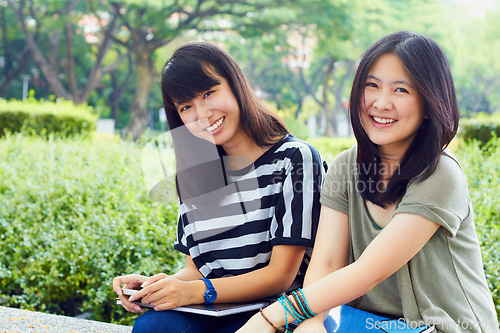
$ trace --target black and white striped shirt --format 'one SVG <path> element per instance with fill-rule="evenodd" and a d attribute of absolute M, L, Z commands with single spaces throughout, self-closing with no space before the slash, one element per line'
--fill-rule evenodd
<path fill-rule="evenodd" d="M 320 208 L 319 198 L 320 190 L 326 170 L 326 164 L 313 146 L 288 134 L 267 151 L 250 166 L 238 171 L 226 171 L 227 185 L 220 189 L 206 194 L 207 198 L 197 205 L 180 204 L 177 237 L 174 248 L 190 256 L 202 275 L 209 278 L 217 278 L 243 274 L 267 266 L 270 260 L 272 247 L 276 245 L 297 245 L 307 247 L 307 251 L 292 289 L 301 286 L 310 258 L 318 224 Z"/>

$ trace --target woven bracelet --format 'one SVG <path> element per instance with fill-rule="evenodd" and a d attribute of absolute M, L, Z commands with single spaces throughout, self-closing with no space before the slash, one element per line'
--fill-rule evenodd
<path fill-rule="evenodd" d="M 302 302 L 305 306 L 307 310 L 308 314 L 312 315 L 310 316 L 312 317 L 318 315 L 312 311 L 309 307 L 302 290 L 301 288 L 296 289 L 298 290 L 300 294 L 299 295 Z"/>
<path fill-rule="evenodd" d="M 274 325 L 265 315 L 263 312 L 263 308 L 259 308 L 261 309 L 259 311 L 262 316 L 273 328 L 274 330 L 275 328 L 275 332 L 284 332 L 284 329 L 281 327 L 279 328 Z"/>

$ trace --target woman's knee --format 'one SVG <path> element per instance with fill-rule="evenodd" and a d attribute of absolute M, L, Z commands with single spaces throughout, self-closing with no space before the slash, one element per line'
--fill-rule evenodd
<path fill-rule="evenodd" d="M 157 325 L 157 316 L 155 312 L 156 311 L 148 311 L 143 314 L 135 321 L 132 332 L 135 333 L 147 333 L 152 332 L 150 333 L 157 331 L 156 327 Z"/>

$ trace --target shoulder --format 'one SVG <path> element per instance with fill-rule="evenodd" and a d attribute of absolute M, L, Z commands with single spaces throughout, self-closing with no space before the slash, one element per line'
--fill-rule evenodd
<path fill-rule="evenodd" d="M 439 168 L 442 173 L 444 171 L 456 176 L 460 175 L 464 175 L 464 174 L 463 170 L 459 162 L 449 149 L 446 149 L 441 155 L 440 162 L 438 166 L 438 170 Z"/>
<path fill-rule="evenodd" d="M 441 155 L 439 163 L 435 170 L 428 178 L 423 181 L 414 181 L 409 184 L 409 186 L 424 187 L 442 191 L 444 188 L 447 191 L 458 191 L 463 193 L 467 193 L 467 181 L 463 170 L 460 164 L 453 154 L 449 150 L 445 150 Z"/>
<path fill-rule="evenodd" d="M 416 180 L 412 180 L 409 184 L 406 192 L 403 196 L 396 212 L 399 213 L 408 213 L 420 215 L 443 226 L 447 230 L 449 235 L 455 235 L 463 221 L 471 216 L 471 202 L 469 197 L 465 175 L 458 161 L 448 150 L 441 154 L 440 161 L 436 169 L 429 177 L 422 181 Z"/>
<path fill-rule="evenodd" d="M 406 194 L 403 197 L 402 201 L 418 203 L 423 205 L 439 207 L 446 209 L 450 211 L 454 211 L 457 216 L 467 216 L 468 204 L 470 200 L 465 175 L 458 161 L 448 150 L 441 154 L 440 161 L 435 171 L 427 178 L 421 181 L 417 179 L 410 182 L 407 188 Z"/>
<path fill-rule="evenodd" d="M 284 158 L 288 158 L 295 162 L 306 162 L 321 163 L 323 160 L 319 152 L 314 146 L 307 142 L 299 139 L 290 134 L 278 142 L 276 148 L 274 151 L 275 157 Z"/>

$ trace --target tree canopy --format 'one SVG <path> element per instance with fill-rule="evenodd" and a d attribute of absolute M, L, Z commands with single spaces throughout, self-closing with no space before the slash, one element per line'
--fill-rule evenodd
<path fill-rule="evenodd" d="M 109 0 L 100 1 L 90 0 L 5 0 L 0 6 L 0 97 L 22 99 L 20 92 L 27 81 L 40 99 L 50 95 L 94 106 L 101 116 L 111 117 L 136 140 L 147 126 L 153 127 L 162 101 L 157 84 L 162 65 L 177 46 L 187 41 L 201 39 L 220 44 L 234 56 L 251 80 L 260 95 L 286 117 L 302 123 L 313 116 L 316 121 L 316 133 L 329 136 L 345 135 L 347 102 L 356 61 L 368 46 L 383 35 L 396 30 L 411 30 L 431 36 L 438 41 L 449 57 L 454 75 L 462 115 L 473 116 L 479 112 L 492 113 L 500 110 L 500 98 L 496 92 L 500 86 L 500 59 L 495 51 L 500 48 L 497 18 L 500 13 L 500 0 L 492 0 L 489 8 L 468 6 L 457 0 L 414 0 L 410 1 L 384 0 L 371 1 L 355 0 L 295 0 L 291 1 L 251 0 L 171 0 L 167 1 Z"/>

